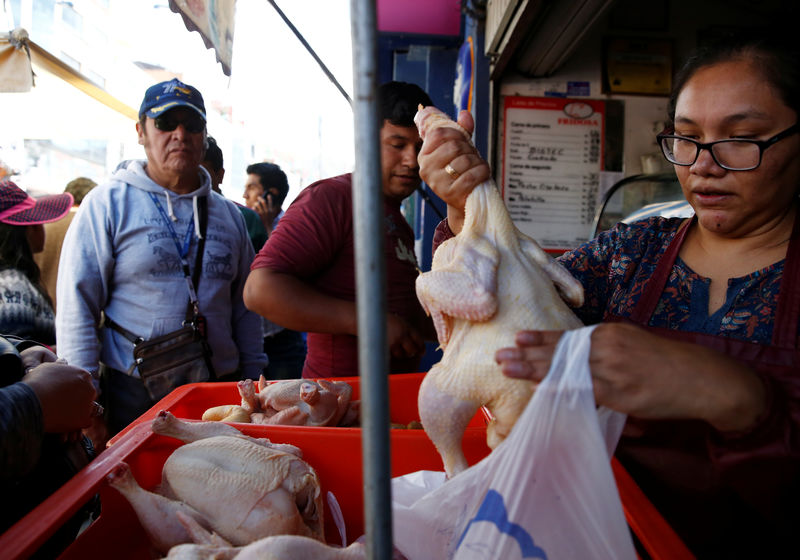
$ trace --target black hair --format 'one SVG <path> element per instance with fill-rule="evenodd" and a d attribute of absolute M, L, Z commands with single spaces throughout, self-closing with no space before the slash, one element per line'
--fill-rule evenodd
<path fill-rule="evenodd" d="M 277 164 L 265 162 L 260 162 L 248 166 L 246 170 L 246 174 L 255 174 L 259 176 L 260 182 L 264 190 L 265 197 L 269 188 L 278 188 L 279 194 L 274 202 L 280 207 L 288 194 L 289 187 L 286 175 L 283 171 Z"/>
<path fill-rule="evenodd" d="M 27 228 L 32 226 L 23 226 L 0 223 L 0 269 L 16 269 L 22 272 L 51 306 L 53 302 L 41 283 L 41 271 L 34 259 L 27 237 Z"/>
<path fill-rule="evenodd" d="M 387 120 L 392 124 L 399 126 L 410 127 L 415 127 L 413 119 L 418 110 L 418 105 L 429 106 L 434 104 L 425 91 L 415 84 L 394 81 L 382 84 L 378 89 L 377 96 L 381 121 Z"/>
<path fill-rule="evenodd" d="M 217 174 L 223 167 L 223 153 L 212 136 L 207 136 L 206 151 L 203 161 L 208 163 Z"/>
<path fill-rule="evenodd" d="M 677 74 L 668 107 L 670 121 L 674 122 L 677 99 L 681 91 L 696 72 L 705 67 L 720 63 L 739 60 L 749 60 L 762 74 L 765 80 L 775 88 L 784 103 L 800 117 L 800 60 L 797 43 L 785 34 L 775 31 L 749 30 L 727 35 L 698 48 Z"/>

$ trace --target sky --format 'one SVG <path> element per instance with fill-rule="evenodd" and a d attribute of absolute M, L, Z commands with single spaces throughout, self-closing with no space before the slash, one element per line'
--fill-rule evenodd
<path fill-rule="evenodd" d="M 170 11 L 165 0 L 150 1 L 144 11 L 140 2 L 118 2 L 122 9 L 129 9 L 130 13 L 119 14 L 124 22 L 141 21 L 135 25 L 127 24 L 141 59 L 181 74 L 185 81 L 199 88 L 205 97 L 208 110 L 228 111 L 234 122 L 242 123 L 243 127 L 232 127 L 234 132 L 209 130 L 223 148 L 227 176 L 222 186 L 225 195 L 238 200 L 242 195 L 246 164 L 267 160 L 279 164 L 288 174 L 290 185 L 289 203 L 303 187 L 318 179 L 351 171 L 354 159 L 352 110 L 343 96 L 323 72 L 267 0 L 237 0 L 236 7 L 231 77 L 225 76 L 212 50 L 207 50 L 199 34 L 187 31 L 180 16 Z M 348 93 L 352 92 L 352 62 L 349 0 L 277 0 L 277 4 L 303 35 Z M 248 151 L 234 148 L 243 145 L 253 147 Z"/>
<path fill-rule="evenodd" d="M 353 113 L 346 100 L 267 0 L 236 0 L 231 77 L 224 74 L 213 50 L 207 49 L 199 33 L 187 31 L 180 14 L 170 11 L 167 0 L 79 0 L 54 4 L 51 23 L 47 23 L 48 14 L 31 9 L 29 2 L 0 4 L 0 14 L 13 26 L 12 9 L 16 6 L 19 25 L 32 30 L 31 39 L 54 54 L 79 61 L 81 71 L 90 79 L 98 76 L 107 92 L 136 111 L 146 87 L 176 75 L 203 92 L 208 116 L 208 129 L 223 151 L 226 171 L 221 190 L 229 198 L 241 202 L 248 164 L 263 161 L 275 162 L 286 172 L 290 188 L 285 207 L 306 186 L 319 179 L 352 171 L 354 163 Z M 15 171 L 16 179 L 34 193 L 60 193 L 67 181 L 82 174 L 102 183 L 121 160 L 145 157 L 136 135 L 135 121 L 85 95 L 67 82 L 37 67 L 36 86 L 27 93 L 0 93 L 0 161 Z M 349 94 L 353 90 L 349 0 L 275 0 Z M 63 13 L 70 8 L 80 15 L 80 32 L 67 29 Z M 166 71 L 159 74 L 144 71 L 133 62 Z M 92 157 L 72 156 L 78 148 Z"/>

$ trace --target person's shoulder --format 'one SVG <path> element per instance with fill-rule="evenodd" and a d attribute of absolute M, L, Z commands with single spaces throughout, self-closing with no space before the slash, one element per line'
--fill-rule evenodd
<path fill-rule="evenodd" d="M 327 178 L 316 181 L 301 191 L 301 196 L 304 192 L 308 195 L 316 194 L 343 195 L 351 196 L 352 190 L 352 174 L 347 174 Z"/>
<path fill-rule="evenodd" d="M 245 220 L 256 219 L 260 220 L 258 213 L 251 209 L 246 206 L 236 203 L 235 203 L 237 207 L 240 212 L 245 218 Z"/>
<path fill-rule="evenodd" d="M 112 176 L 99 184 L 86 194 L 78 208 L 91 207 L 94 205 L 104 205 L 110 201 L 119 199 L 125 196 L 133 187 L 126 182 L 116 177 Z"/>
<path fill-rule="evenodd" d="M 238 203 L 234 203 L 242 216 L 250 237 L 252 241 L 255 235 L 256 236 L 264 235 L 264 242 L 267 236 L 266 230 L 260 217 L 257 212 L 245 206 Z"/>
<path fill-rule="evenodd" d="M 676 217 L 667 218 L 658 216 L 654 216 L 633 223 L 628 225 L 632 235 L 657 239 L 673 237 L 685 219 L 686 218 Z"/>
<path fill-rule="evenodd" d="M 232 213 L 239 211 L 239 205 L 233 201 L 229 199 L 223 195 L 212 190 L 208 191 L 209 204 L 216 205 L 226 209 Z"/>
<path fill-rule="evenodd" d="M 310 212 L 324 211 L 327 207 L 337 214 L 347 208 L 352 208 L 352 196 L 350 174 L 346 174 L 317 181 L 303 189 L 285 212 L 285 216 L 293 216 L 299 212 L 304 215 Z"/>
<path fill-rule="evenodd" d="M 16 281 L 27 281 L 27 278 L 23 272 L 19 269 L 13 266 L 3 266 L 0 270 L 0 280 L 7 282 L 11 280 Z"/>
<path fill-rule="evenodd" d="M 248 217 L 242 210 L 242 206 L 231 200 L 219 193 L 212 191 L 209 194 L 209 216 L 219 216 L 226 222 L 237 223 L 242 225 L 237 226 L 241 234 L 249 239 L 247 232 L 249 222 Z"/>
<path fill-rule="evenodd" d="M 24 272 L 17 268 L 13 267 L 7 267 L 0 270 L 0 285 L 3 289 L 10 290 L 19 290 L 36 291 L 36 289 Z"/>
<path fill-rule="evenodd" d="M 655 216 L 629 223 L 620 222 L 611 229 L 600 234 L 595 241 L 595 245 L 603 247 L 615 254 L 640 254 L 654 251 L 658 253 L 664 251 L 674 237 L 684 218 L 667 218 Z"/>

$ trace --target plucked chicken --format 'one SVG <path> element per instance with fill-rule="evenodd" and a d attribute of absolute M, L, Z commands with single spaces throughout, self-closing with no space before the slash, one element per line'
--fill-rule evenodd
<path fill-rule="evenodd" d="M 361 543 L 354 543 L 345 548 L 329 546 L 310 538 L 291 535 L 270 536 L 243 547 L 232 547 L 208 545 L 186 544 L 173 547 L 166 558 L 173 560 L 366 560 L 365 546 Z"/>
<path fill-rule="evenodd" d="M 262 375 L 257 393 L 254 382 L 248 379 L 239 382 L 239 391 L 242 399 L 240 405 L 222 405 L 205 410 L 202 420 L 218 420 L 232 422 L 314 426 L 353 426 L 358 424 L 359 402 L 352 400 L 352 387 L 344 381 L 338 381 L 297 379 L 267 383 Z"/>
<path fill-rule="evenodd" d="M 423 307 L 433 320 L 443 355 L 424 378 L 419 391 L 418 406 L 423 426 L 442 457 L 447 475 L 452 477 L 468 467 L 460 444 L 466 427 L 481 405 L 487 407 L 494 417 L 487 429 L 487 444 L 493 450 L 508 434 L 534 392 L 534 382 L 505 377 L 493 358 L 497 349 L 513 345 L 517 331 L 532 329 L 571 329 L 580 327 L 581 323 L 564 301 L 562 296 L 576 306 L 582 305 L 583 287 L 532 239 L 516 228 L 493 181 L 488 180 L 475 188 L 466 199 L 464 228 L 457 236 L 442 243 L 433 257 L 432 270 L 419 276 L 416 282 L 416 292 Z M 415 120 L 423 140 L 430 131 L 442 126 L 458 128 L 468 137 L 466 131 L 436 108 L 428 107 L 417 113 Z"/>
<path fill-rule="evenodd" d="M 181 521 L 192 536 L 196 544 L 183 544 L 171 548 L 166 558 L 176 560 L 322 560 L 366 560 L 365 548 L 362 543 L 356 542 L 345 548 L 330 546 L 312 538 L 295 535 L 277 535 L 263 538 L 242 547 L 235 547 L 206 530 L 193 519 L 179 513 Z M 394 560 L 401 560 L 403 556 L 396 552 Z"/>
<path fill-rule="evenodd" d="M 194 542 L 186 524 L 191 522 L 216 535 L 224 542 L 236 546 L 246 545 L 267 536 L 287 534 L 304 536 L 320 541 L 324 540 L 322 505 L 319 480 L 314 470 L 302 460 L 300 449 L 290 445 L 273 444 L 268 440 L 247 437 L 231 426 L 215 422 L 182 422 L 167 412 L 161 412 L 153 422 L 153 432 L 184 440 L 186 444 L 176 449 L 163 464 L 161 490 L 157 493 L 142 489 L 132 475 L 129 466 L 122 462 L 108 476 L 108 482 L 128 499 L 156 549 L 164 553 L 177 544 Z"/>
<path fill-rule="evenodd" d="M 235 547 L 217 535 L 208 531 L 194 519 L 181 512 L 177 516 L 190 535 L 195 544 L 183 544 L 171 548 L 166 558 L 174 560 L 366 560 L 366 549 L 361 539 L 345 547 L 330 546 L 311 538 L 295 535 L 277 535 L 264 538 L 242 547 Z M 407 560 L 395 546 L 391 560 Z"/>

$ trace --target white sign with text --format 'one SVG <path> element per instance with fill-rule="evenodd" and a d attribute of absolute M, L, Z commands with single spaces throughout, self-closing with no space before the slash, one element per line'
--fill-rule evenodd
<path fill-rule="evenodd" d="M 536 240 L 543 248 L 556 251 L 570 249 L 588 240 L 595 211 L 603 161 L 604 105 L 603 101 L 582 99 L 518 97 L 505 97 L 504 110 L 503 162 L 502 190 L 505 202 L 514 221 L 519 229 Z"/>

